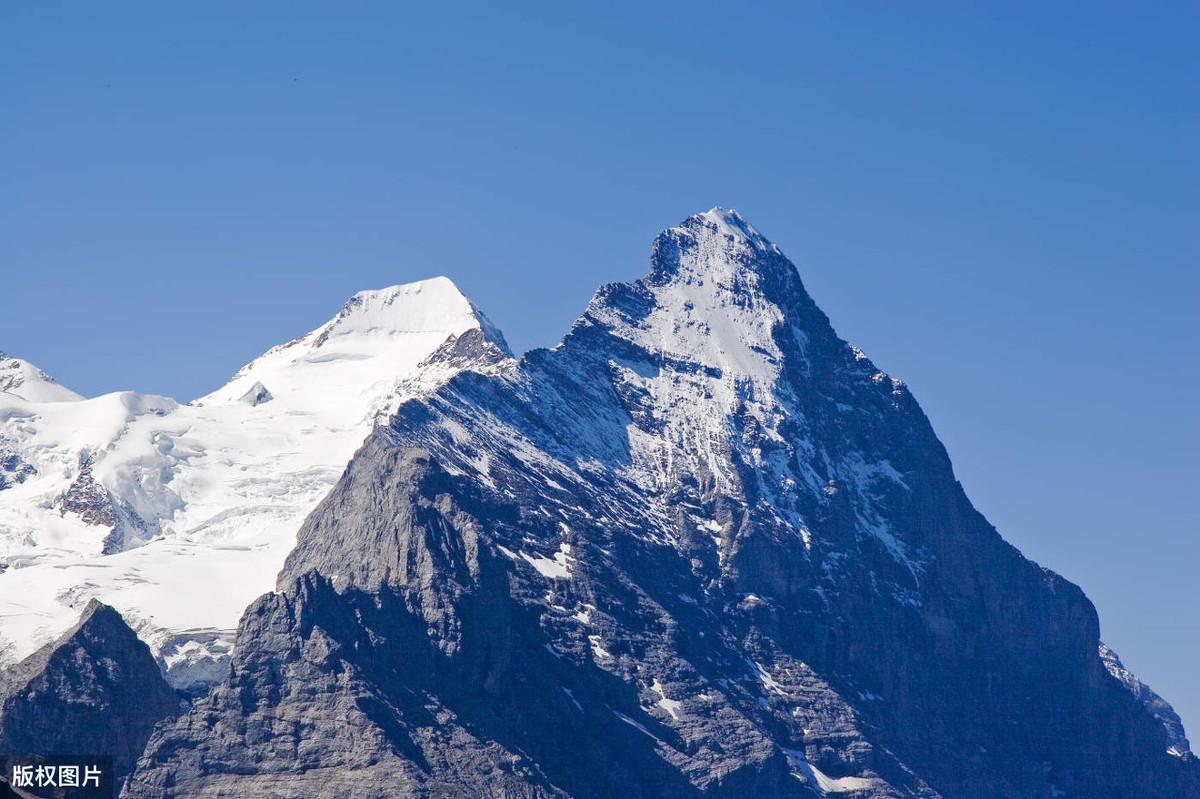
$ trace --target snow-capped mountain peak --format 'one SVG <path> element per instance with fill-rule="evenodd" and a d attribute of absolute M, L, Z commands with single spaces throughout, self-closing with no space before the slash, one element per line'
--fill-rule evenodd
<path fill-rule="evenodd" d="M 462 369 L 489 368 L 510 356 L 502 335 L 446 277 L 356 293 L 331 319 L 313 330 L 252 360 L 221 388 L 187 405 L 125 391 L 75 403 L 30 402 L 0 393 L 0 490 L 0 532 L 0 625 L 0 649 L 8 638 L 16 656 L 62 632 L 89 598 L 99 598 L 121 611 L 171 670 L 177 685 L 207 678 L 229 647 L 225 637 L 250 599 L 270 589 L 302 519 L 333 484 L 372 426 L 386 419 L 402 399 L 430 389 Z"/>
<path fill-rule="evenodd" d="M 448 278 L 440 277 L 374 290 L 361 291 L 352 296 L 332 319 L 302 336 L 270 350 L 244 366 L 225 386 L 195 401 L 195 405 L 238 401 L 257 384 L 262 384 L 273 397 L 284 399 L 290 392 L 333 391 L 340 386 L 373 394 L 392 389 L 397 378 L 408 374 L 444 340 L 476 328 L 507 352 L 502 334 Z"/>
<path fill-rule="evenodd" d="M 748 489 L 740 464 L 756 466 L 754 481 L 774 480 L 773 489 L 788 493 L 796 476 L 781 456 L 797 444 L 796 420 L 801 418 L 795 391 L 810 372 L 813 352 L 825 354 L 824 360 L 841 359 L 845 352 L 824 315 L 806 294 L 796 269 L 784 254 L 735 211 L 714 207 L 662 232 L 654 242 L 649 274 L 638 282 L 605 285 L 560 347 L 574 350 L 581 361 L 606 351 L 609 371 L 638 423 L 631 434 L 632 466 L 640 482 L 668 490 L 682 480 L 698 479 L 710 488 L 740 493 Z M 828 479 L 808 474 L 811 489 L 820 496 Z M 799 518 L 794 523 L 801 537 L 809 534 Z M 729 432 L 744 426 L 747 434 L 730 439 Z M 780 457 L 781 462 L 768 469 L 767 460 Z"/>
<path fill-rule="evenodd" d="M 707 211 L 691 216 L 675 229 L 694 229 L 699 226 L 714 229 L 717 235 L 752 248 L 777 251 L 779 250 L 769 241 L 735 209 L 726 209 L 719 206 L 715 206 Z"/>
<path fill-rule="evenodd" d="M 440 276 L 431 279 L 374 290 L 361 291 L 355 294 L 329 323 L 318 330 L 312 346 L 325 348 L 342 337 L 361 337 L 366 334 L 388 336 L 443 331 L 457 334 L 468 328 L 478 326 L 491 336 L 503 342 L 503 336 L 448 277 Z"/>
<path fill-rule="evenodd" d="M 52 377 L 30 362 L 0 351 L 0 392 L 6 392 L 31 402 L 61 402 L 82 400 L 82 396 L 60 384 Z"/>

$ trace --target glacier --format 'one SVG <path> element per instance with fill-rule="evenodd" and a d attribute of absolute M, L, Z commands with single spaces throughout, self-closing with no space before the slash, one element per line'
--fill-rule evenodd
<path fill-rule="evenodd" d="M 184 405 L 169 398 L 126 391 L 84 399 L 28 363 L 10 358 L 0 361 L 0 455 L 24 466 L 28 476 L 0 493 L 0 652 L 13 662 L 70 628 L 89 599 L 98 599 L 118 609 L 155 653 L 174 686 L 199 690 L 223 674 L 238 619 L 251 600 L 271 588 L 302 520 L 334 483 L 363 438 L 411 390 L 419 390 L 422 363 L 446 343 L 474 330 L 506 349 L 502 336 L 448 278 L 437 278 L 354 295 L 329 322 L 252 360 L 219 389 Z M 449 373 L 442 363 L 432 365 L 421 380 L 434 382 Z"/>

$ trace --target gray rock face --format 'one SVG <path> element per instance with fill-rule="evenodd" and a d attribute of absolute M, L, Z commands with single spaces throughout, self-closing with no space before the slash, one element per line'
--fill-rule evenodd
<path fill-rule="evenodd" d="M 112 554 L 124 550 L 129 540 L 138 537 L 148 537 L 149 526 L 144 519 L 125 502 L 116 497 L 95 479 L 93 472 L 94 457 L 86 452 L 80 455 L 78 473 L 68 489 L 57 499 L 56 506 L 62 516 L 68 513 L 76 515 L 86 524 L 109 529 L 104 538 L 103 554 Z"/>
<path fill-rule="evenodd" d="M 30 464 L 26 463 L 19 455 L 6 449 L 0 441 L 0 491 L 23 482 L 36 473 L 36 469 Z"/>
<path fill-rule="evenodd" d="M 11 755 L 111 755 L 117 782 L 130 771 L 156 723 L 179 712 L 179 700 L 163 678 L 149 650 L 114 609 L 92 599 L 76 625 L 62 636 L 0 675 L 0 752 Z"/>
<path fill-rule="evenodd" d="M 260 382 L 256 382 L 238 399 L 242 403 L 253 406 L 257 406 L 273 400 L 274 398 L 270 391 Z"/>
<path fill-rule="evenodd" d="M 1191 752 L 1182 721 L 1173 708 L 1160 696 L 1125 667 L 1116 652 L 1101 642 L 1099 651 L 1101 659 L 1109 673 L 1114 677 L 1158 719 L 1166 731 L 1171 751 L 1178 756 L 1183 756 Z"/>
<path fill-rule="evenodd" d="M 457 377 L 399 408 L 391 424 L 371 434 L 333 491 L 306 520 L 274 594 L 258 600 L 242 619 L 230 678 L 183 717 L 155 732 L 125 791 L 129 797 L 673 797 L 910 796 L 978 799 L 1200 797 L 1200 769 L 1193 755 L 1174 746 L 1163 723 L 1101 662 L 1096 611 L 1077 587 L 1022 557 L 971 506 L 941 445 L 908 389 L 838 338 L 785 257 L 736 214 L 714 209 L 660 235 L 646 279 L 603 287 L 560 346 Z"/>
<path fill-rule="evenodd" d="M 61 514 L 71 513 L 77 515 L 88 525 L 111 527 L 117 522 L 110 495 L 94 477 L 93 472 L 94 458 L 88 453 L 82 453 L 79 459 L 79 468 L 75 478 L 69 487 L 58 499 L 56 505 Z"/>

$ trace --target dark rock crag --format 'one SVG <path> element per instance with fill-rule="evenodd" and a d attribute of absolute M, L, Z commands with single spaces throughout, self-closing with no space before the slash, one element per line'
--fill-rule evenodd
<path fill-rule="evenodd" d="M 178 714 L 181 705 L 174 691 L 168 686 L 147 646 L 137 638 L 116 610 L 96 600 L 90 600 L 76 625 L 57 639 L 0 674 L 0 751 L 7 755 L 95 755 L 112 757 L 116 785 L 132 768 L 157 722 Z"/>

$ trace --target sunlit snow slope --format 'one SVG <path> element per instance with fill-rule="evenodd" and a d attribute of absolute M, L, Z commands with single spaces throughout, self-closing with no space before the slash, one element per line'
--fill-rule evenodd
<path fill-rule="evenodd" d="M 0 352 L 0 391 L 34 402 L 60 402 L 80 400 L 81 396 L 56 382 L 53 378 L 29 362 Z"/>
<path fill-rule="evenodd" d="M 419 385 L 453 371 L 443 363 L 420 367 L 441 345 L 470 331 L 503 350 L 503 338 L 447 278 L 434 279 L 355 295 L 328 323 L 300 338 L 272 349 L 242 368 L 225 386 L 185 406 L 164 398 L 124 391 L 83 400 L 25 362 L 0 361 L 0 374 L 17 376 L 0 396 L 0 510 L 0 649 L 6 660 L 23 656 L 68 628 L 90 598 L 96 597 L 120 610 L 163 661 L 177 686 L 212 678 L 229 650 L 229 635 L 249 601 L 271 589 L 301 520 L 330 488 L 373 424 Z"/>

